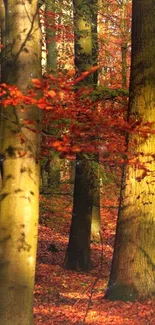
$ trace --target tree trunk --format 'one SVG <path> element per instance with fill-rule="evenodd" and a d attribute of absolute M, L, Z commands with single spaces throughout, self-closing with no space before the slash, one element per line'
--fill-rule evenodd
<path fill-rule="evenodd" d="M 94 1 L 73 0 L 74 8 L 74 18 L 75 40 L 75 66 L 79 74 L 80 73 L 89 70 L 93 65 L 93 56 L 95 60 L 95 64 L 96 64 L 96 60 L 95 49 L 93 47 L 96 41 L 95 35 L 94 30 L 95 32 L 95 27 L 92 27 L 92 23 L 98 23 L 92 20 L 94 19 L 93 10 L 96 3 L 96 9 L 97 7 L 97 1 L 93 0 Z M 94 75 L 93 73 L 86 78 L 85 78 L 83 82 L 87 87 L 92 86 L 93 83 L 95 79 Z M 80 88 L 82 84 L 80 82 L 79 86 Z"/>
<path fill-rule="evenodd" d="M 60 164 L 61 162 L 58 154 L 51 151 L 51 159 L 49 160 L 48 177 L 48 187 L 49 189 L 56 188 L 60 187 Z"/>
<path fill-rule="evenodd" d="M 55 74 L 57 70 L 57 54 L 56 35 L 56 26 L 54 14 L 55 13 L 55 9 L 56 3 L 55 5 L 55 0 L 46 0 L 45 3 L 45 7 L 46 31 L 46 35 L 47 59 L 47 68 L 48 72 L 51 72 Z M 53 17 L 52 19 L 52 15 L 53 13 Z"/>
<path fill-rule="evenodd" d="M 74 184 L 75 180 L 75 167 L 76 161 L 74 160 L 70 160 L 69 163 L 69 168 L 70 182 L 72 184 Z"/>
<path fill-rule="evenodd" d="M 125 88 L 127 87 L 127 44 L 128 43 L 124 42 L 121 47 L 122 57 L 122 87 Z"/>
<path fill-rule="evenodd" d="M 71 269 L 89 270 L 91 265 L 90 252 L 91 223 L 92 219 L 93 194 L 94 192 L 94 172 L 92 164 L 93 155 L 83 153 L 78 155 L 76 160 L 75 183 L 74 190 L 73 211 L 71 225 L 69 242 L 65 260 L 65 267 Z M 97 9 L 97 1 L 95 0 L 91 1 L 75 0 L 73 1 L 74 7 L 74 17 L 75 39 L 75 65 L 78 73 L 89 70 L 93 65 L 93 57 L 95 63 L 97 56 L 93 47 L 96 41 L 95 31 L 97 31 L 97 27 L 92 27 L 93 24 L 97 23 L 97 14 L 95 15 L 92 10 Z M 93 74 L 85 78 L 78 87 L 84 85 L 88 87 L 92 86 L 96 80 L 96 75 Z"/>
<path fill-rule="evenodd" d="M 105 297 L 112 300 L 129 300 L 144 299 L 154 296 L 155 292 L 155 248 L 154 244 L 155 234 L 155 197 L 154 193 L 155 161 L 154 157 L 155 129 L 154 123 L 155 119 L 155 76 L 155 39 L 154 35 L 155 25 L 154 12 L 152 8 L 154 8 L 154 0 L 133 0 L 132 45 L 132 56 L 130 88 L 129 120 L 141 121 L 145 125 L 143 132 L 136 132 L 129 135 L 128 142 L 128 150 L 135 163 L 126 164 L 123 177 L 117 228 L 114 254 L 110 279 L 107 292 Z M 150 132 L 146 133 L 147 127 Z"/>
<path fill-rule="evenodd" d="M 74 195 L 73 210 L 69 242 L 65 259 L 65 266 L 67 269 L 88 271 L 91 267 L 90 250 L 90 236 L 91 226 L 92 210 L 93 188 L 93 182 L 91 185 L 91 180 L 93 180 L 91 173 L 92 172 L 91 165 L 91 161 L 89 161 L 89 157 L 83 159 L 83 154 L 77 155 L 76 165 L 75 180 Z"/>
<path fill-rule="evenodd" d="M 47 72 L 52 73 L 55 75 L 57 74 L 57 59 L 58 53 L 57 53 L 56 32 L 56 23 L 54 14 L 56 14 L 56 9 L 58 5 L 55 0 L 46 0 L 45 3 L 45 8 L 46 28 L 46 38 L 47 46 L 46 44 L 47 50 Z M 51 157 L 48 172 L 48 187 L 49 189 L 54 186 L 60 187 L 60 159 L 58 154 L 57 153 L 53 153 L 51 149 L 50 151 L 50 155 Z M 53 14 L 53 18 L 52 16 L 51 14 Z"/>
<path fill-rule="evenodd" d="M 5 155 L 4 166 L 4 174 L 0 198 L 0 241 L 1 245 L 0 252 L 0 324 L 11 325 L 33 325 L 33 297 L 37 241 L 37 236 L 39 192 L 39 154 L 40 138 L 39 134 L 40 124 L 40 113 L 39 109 L 32 105 L 28 105 L 24 104 L 10 105 L 3 109 L 3 116 L 0 127 L 2 127 L 1 152 Z M 41 78 L 41 35 L 38 17 L 37 0 L 24 2 L 8 0 L 4 2 L 5 8 L 5 40 L 3 54 L 2 72 L 2 81 L 13 86 L 17 86 L 25 95 L 32 84 L 31 78 Z M 29 126 L 24 124 L 25 119 L 34 122 Z"/>
<path fill-rule="evenodd" d="M 100 206 L 100 173 L 99 160 L 99 156 L 97 153 L 95 156 L 94 154 L 94 159 L 92 164 L 94 181 L 93 201 L 92 211 L 92 215 L 91 232 L 91 240 L 99 242 L 100 240 L 101 223 Z"/>

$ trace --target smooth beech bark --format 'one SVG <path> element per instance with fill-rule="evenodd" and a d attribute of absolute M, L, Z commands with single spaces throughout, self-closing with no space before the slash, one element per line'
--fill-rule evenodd
<path fill-rule="evenodd" d="M 94 196 L 96 177 L 93 165 L 94 155 L 92 154 L 81 153 L 77 155 L 76 160 L 75 181 L 74 190 L 73 209 L 69 242 L 67 249 L 64 266 L 68 269 L 81 270 L 85 271 L 90 270 L 91 266 L 90 248 L 91 228 L 93 203 L 95 205 L 97 200 Z M 94 65 L 96 65 L 97 57 L 97 38 L 96 34 L 97 30 L 97 1 L 73 0 L 74 8 L 74 17 L 75 39 L 75 65 L 78 74 L 88 70 Z M 95 86 L 97 82 L 97 74 L 92 74 L 86 78 L 79 85 L 80 88 L 84 84 L 86 87 Z M 75 99 L 76 97 L 76 90 L 75 92 Z"/>
<path fill-rule="evenodd" d="M 73 270 L 80 270 L 87 271 L 91 269 L 90 248 L 90 238 L 91 228 L 92 210 L 93 188 L 93 177 L 92 173 L 91 162 L 88 157 L 84 157 L 82 153 L 77 155 L 76 164 L 75 177 L 74 194 L 73 207 L 72 220 L 71 224 L 69 242 L 65 259 L 65 268 Z"/>
<path fill-rule="evenodd" d="M 56 25 L 55 18 L 54 13 L 55 15 L 56 9 L 55 11 L 57 5 L 55 2 L 55 0 L 46 0 L 45 3 L 45 17 L 46 27 L 45 25 L 46 33 L 46 39 L 47 57 L 47 71 L 51 73 L 56 74 L 57 70 L 57 53 L 56 34 Z M 52 17 L 53 14 L 53 19 Z"/>
<path fill-rule="evenodd" d="M 39 177 L 40 117 L 40 110 L 33 105 L 23 103 L 22 105 L 16 104 L 1 108 L 1 136 L 0 145 L 1 153 L 5 155 L 4 166 L 4 174 L 0 196 L 0 324 L 7 325 L 33 325 L 33 297 L 36 257 L 37 241 L 39 193 Z M 41 78 L 41 34 L 38 15 L 37 0 L 28 1 L 9 0 L 3 2 L 5 13 L 5 27 L 3 31 L 2 75 L 2 82 L 17 87 L 25 95 L 32 86 L 32 78 Z M 30 125 L 24 124 L 24 120 L 31 121 Z"/>
<path fill-rule="evenodd" d="M 132 57 L 131 68 L 130 91 L 129 116 L 129 121 L 137 123 L 142 123 L 141 127 L 141 131 L 129 134 L 128 141 L 128 152 L 132 160 L 125 165 L 122 185 L 119 211 L 113 260 L 111 274 L 107 292 L 105 297 L 112 300 L 128 300 L 145 299 L 155 295 L 155 247 L 154 243 L 155 237 L 155 194 L 154 190 L 155 176 L 155 76 L 155 38 L 154 33 L 155 29 L 154 8 L 154 0 L 133 0 L 133 7 L 132 12 L 133 16 L 132 27 Z"/>
<path fill-rule="evenodd" d="M 91 229 L 91 240 L 94 241 L 99 242 L 101 239 L 101 224 L 100 205 L 100 171 L 99 158 L 99 154 L 97 154 L 92 156 L 93 158 L 92 168 L 93 172 L 93 188 L 94 186 L 93 195 L 92 216 Z"/>

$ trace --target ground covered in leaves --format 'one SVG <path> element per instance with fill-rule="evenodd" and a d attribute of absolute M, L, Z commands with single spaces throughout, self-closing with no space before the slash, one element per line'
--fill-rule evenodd
<path fill-rule="evenodd" d="M 68 240 L 70 222 L 71 208 L 70 195 L 67 199 L 60 195 L 56 195 L 51 197 L 41 197 L 41 209 L 42 219 L 39 228 L 39 238 L 36 277 L 34 308 L 35 325 L 83 324 L 102 325 L 100 324 L 109 325 L 113 324 L 124 325 L 155 325 L 155 301 L 149 300 L 142 302 L 124 302 L 118 301 L 112 302 L 104 299 L 104 293 L 105 293 L 110 271 L 113 249 L 117 211 L 117 199 L 109 198 L 102 203 L 101 213 L 102 215 L 102 238 L 100 242 L 91 244 L 92 257 L 93 267 L 91 272 L 87 273 L 68 271 L 63 268 L 63 263 Z M 51 243 L 55 245 L 58 251 L 53 252 L 48 249 Z"/>

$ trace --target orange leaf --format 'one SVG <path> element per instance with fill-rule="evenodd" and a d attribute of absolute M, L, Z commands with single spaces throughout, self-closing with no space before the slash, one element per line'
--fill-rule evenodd
<path fill-rule="evenodd" d="M 31 124 L 37 124 L 35 122 L 31 120 L 25 119 L 23 123 L 26 125 Z"/>
<path fill-rule="evenodd" d="M 61 144 L 61 141 L 56 141 L 52 143 L 51 146 L 51 147 L 56 148 Z"/>
<path fill-rule="evenodd" d="M 34 84 L 36 88 L 41 88 L 42 84 L 41 86 L 41 81 L 38 79 L 32 79 L 32 81 Z"/>
<path fill-rule="evenodd" d="M 41 98 L 40 100 L 39 98 L 38 105 L 37 104 L 38 108 L 45 109 L 46 109 L 47 104 L 44 99 L 45 98 Z"/>
<path fill-rule="evenodd" d="M 67 77 L 69 77 L 69 78 L 74 76 L 76 71 L 74 70 L 76 69 L 72 69 L 67 72 Z"/>
<path fill-rule="evenodd" d="M 53 90 L 51 90 L 47 92 L 48 96 L 52 98 L 56 96 L 56 92 Z"/>
<path fill-rule="evenodd" d="M 68 136 L 66 135 L 64 135 L 63 138 L 63 142 L 65 142 L 65 144 L 69 144 L 70 142 L 70 140 Z"/>
<path fill-rule="evenodd" d="M 71 148 L 72 152 L 77 153 L 81 151 L 80 147 L 79 147 L 75 145 Z"/>
<path fill-rule="evenodd" d="M 79 77 L 75 79 L 75 83 L 77 83 L 84 79 L 86 77 L 90 74 L 94 72 L 100 68 L 97 66 L 95 66 L 86 71 L 82 72 L 82 73 Z"/>

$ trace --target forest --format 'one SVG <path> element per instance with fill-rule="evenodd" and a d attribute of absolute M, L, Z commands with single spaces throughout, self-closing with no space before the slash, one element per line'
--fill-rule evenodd
<path fill-rule="evenodd" d="M 0 325 L 57 325 L 61 324 L 116 325 L 155 325 L 155 319 L 155 182 L 155 5 L 154 0 L 0 0 L 0 173 Z"/>

